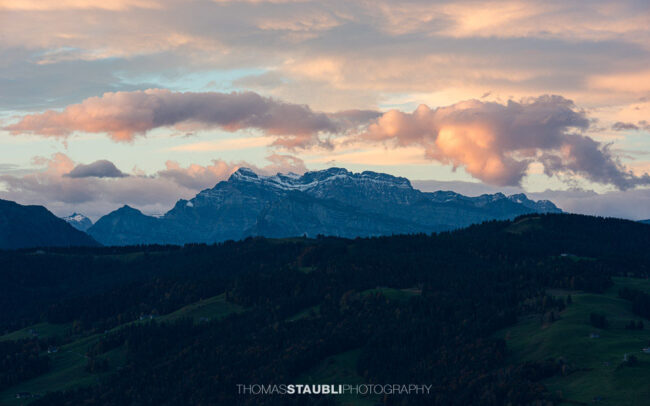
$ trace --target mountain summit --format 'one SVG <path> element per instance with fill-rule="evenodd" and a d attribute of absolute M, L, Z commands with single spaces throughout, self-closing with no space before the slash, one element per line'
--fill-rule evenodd
<path fill-rule="evenodd" d="M 346 237 L 385 235 L 449 230 L 492 219 L 505 219 L 532 212 L 562 212 L 550 201 L 532 201 L 523 194 L 506 196 L 501 193 L 469 197 L 448 191 L 425 193 L 413 188 L 408 179 L 369 171 L 354 173 L 342 168 L 308 172 L 301 176 L 293 173 L 262 176 L 247 168 L 240 168 L 225 181 L 219 182 L 214 188 L 203 190 L 190 200 L 179 200 L 173 208 L 160 218 L 148 216 L 126 206 L 103 217 L 87 232 L 103 244 L 118 245 L 141 243 L 161 243 L 216 242 L 253 236 L 276 237 L 330 235 Z"/>

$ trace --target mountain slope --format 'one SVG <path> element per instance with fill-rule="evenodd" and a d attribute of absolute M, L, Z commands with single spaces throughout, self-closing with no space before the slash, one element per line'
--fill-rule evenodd
<path fill-rule="evenodd" d="M 95 238 L 99 240 L 107 241 L 109 245 L 129 245 L 163 243 L 174 243 L 179 244 L 184 242 L 182 238 L 177 234 L 173 232 L 175 228 L 174 224 L 160 220 L 154 217 L 144 215 L 142 212 L 127 205 L 121 208 L 112 212 L 98 220 L 93 226 L 88 229 L 88 233 Z"/>
<path fill-rule="evenodd" d="M 507 219 L 533 212 L 561 212 L 553 203 L 546 201 L 534 202 L 522 194 L 507 197 L 500 193 L 472 198 L 446 191 L 427 193 L 414 189 L 408 179 L 374 172 L 353 173 L 341 168 L 332 168 L 321 171 L 308 172 L 301 176 L 292 173 L 269 176 L 261 176 L 246 168 L 240 168 L 226 181 L 220 182 L 213 188 L 204 190 L 189 200 L 181 200 L 160 219 L 129 212 L 114 212 L 108 215 L 110 222 L 101 220 L 87 231 L 105 245 L 122 245 L 132 243 L 158 243 L 215 242 L 252 236 L 285 237 L 304 235 L 313 236 L 320 234 L 349 237 L 440 231 L 453 229 L 492 219 Z"/>
<path fill-rule="evenodd" d="M 36 247 L 63 246 L 95 246 L 99 245 L 95 240 L 86 234 L 76 229 L 41 206 L 23 206 L 11 201 L 0 200 L 0 249 L 14 249 Z"/>

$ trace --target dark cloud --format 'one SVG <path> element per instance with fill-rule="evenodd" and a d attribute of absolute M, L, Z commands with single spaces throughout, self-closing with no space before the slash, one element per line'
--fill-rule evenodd
<path fill-rule="evenodd" d="M 635 130 L 639 130 L 638 126 L 632 123 L 622 122 L 617 122 L 612 125 L 612 130 L 616 131 Z"/>
<path fill-rule="evenodd" d="M 68 173 L 62 176 L 73 178 L 86 178 L 90 177 L 105 178 L 119 178 L 129 176 L 122 172 L 111 162 L 107 160 L 99 160 L 89 164 L 80 164 L 75 167 Z"/>
<path fill-rule="evenodd" d="M 640 120 L 636 124 L 628 122 L 617 122 L 612 125 L 612 130 L 617 131 L 624 131 L 628 130 L 637 131 L 643 130 L 650 131 L 650 123 L 645 120 Z"/>
<path fill-rule="evenodd" d="M 352 109 L 350 110 L 346 110 L 335 113 L 328 114 L 328 117 L 342 124 L 343 128 L 348 128 L 352 129 L 364 125 L 366 125 L 373 120 L 379 118 L 382 114 L 381 112 L 374 110 L 366 110 Z"/>
<path fill-rule="evenodd" d="M 578 174 L 598 183 L 615 185 L 619 190 L 625 190 L 644 185 L 650 185 L 650 177 L 647 173 L 640 176 L 635 175 L 632 171 L 626 169 L 617 157 L 613 155 L 609 144 L 604 145 L 588 137 L 575 134 L 568 134 L 562 144 L 563 153 L 558 154 L 550 153 L 544 153 L 538 160 L 543 163 L 545 173 L 550 176 L 563 173 Z"/>

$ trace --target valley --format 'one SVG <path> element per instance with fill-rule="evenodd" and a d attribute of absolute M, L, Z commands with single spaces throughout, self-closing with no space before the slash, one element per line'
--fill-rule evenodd
<path fill-rule="evenodd" d="M 399 405 L 407 399 L 397 394 L 383 398 L 358 396 L 250 397 L 235 394 L 235 383 L 389 383 L 412 382 L 433 384 L 432 395 L 409 397 L 408 404 L 488 404 L 543 402 L 560 405 L 592 403 L 633 405 L 648 395 L 644 380 L 650 377 L 650 361 L 643 351 L 650 341 L 650 321 L 641 315 L 644 295 L 650 294 L 650 255 L 644 248 L 650 241 L 650 227 L 636 222 L 561 214 L 533 214 L 510 221 L 492 221 L 451 232 L 350 239 L 328 237 L 275 239 L 255 238 L 210 245 L 61 248 L 0 252 L 0 328 L 0 352 L 6 365 L 0 382 L 14 382 L 0 388 L 0 404 L 66 405 L 104 398 L 120 404 L 135 396 L 147 403 L 178 404 L 189 390 L 196 402 L 250 404 L 374 405 L 378 402 Z M 637 292 L 638 303 L 618 296 L 621 289 Z M 39 396 L 16 399 L 20 393 Z"/>

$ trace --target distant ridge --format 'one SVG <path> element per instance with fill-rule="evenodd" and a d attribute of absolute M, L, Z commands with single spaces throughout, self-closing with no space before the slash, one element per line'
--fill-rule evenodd
<path fill-rule="evenodd" d="M 0 199 L 0 249 L 12 249 L 42 247 L 93 246 L 101 245 L 91 237 L 83 232 L 76 229 L 62 219 L 57 217 L 42 206 L 24 206 L 14 202 Z"/>
<path fill-rule="evenodd" d="M 126 206 L 101 218 L 87 232 L 104 245 L 122 245 L 142 243 L 162 243 L 181 244 L 191 242 L 216 242 L 253 236 L 276 237 L 330 235 L 346 237 L 385 235 L 449 230 L 492 219 L 507 219 L 529 213 L 558 213 L 562 211 L 549 201 L 532 201 L 523 194 L 507 196 L 500 193 L 469 197 L 450 191 L 427 193 L 414 189 L 408 179 L 369 171 L 354 173 L 342 168 L 308 172 L 301 176 L 293 173 L 262 176 L 247 168 L 239 168 L 229 179 L 199 193 L 191 200 L 179 200 L 173 208 L 161 217 L 147 216 L 132 208 Z"/>

